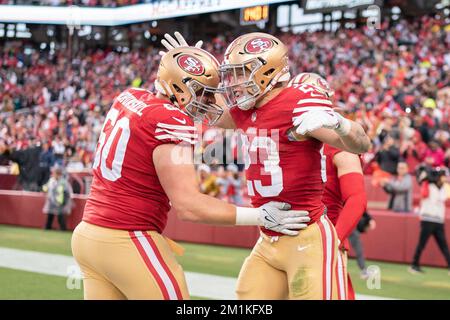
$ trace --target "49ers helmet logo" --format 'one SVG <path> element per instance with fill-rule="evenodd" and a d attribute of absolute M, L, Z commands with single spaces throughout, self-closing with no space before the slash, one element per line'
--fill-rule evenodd
<path fill-rule="evenodd" d="M 250 40 L 246 43 L 244 48 L 247 53 L 256 54 L 264 52 L 273 47 L 273 42 L 271 39 L 264 37 L 257 37 L 259 38 L 254 38 Z"/>
<path fill-rule="evenodd" d="M 205 68 L 201 61 L 192 55 L 184 54 L 178 57 L 177 61 L 179 66 L 185 71 L 193 75 L 198 76 L 202 75 L 204 73 L 205 69 Z"/>
<path fill-rule="evenodd" d="M 317 84 L 321 87 L 326 90 L 331 90 L 330 86 L 329 85 L 324 79 L 320 78 L 317 79 Z"/>

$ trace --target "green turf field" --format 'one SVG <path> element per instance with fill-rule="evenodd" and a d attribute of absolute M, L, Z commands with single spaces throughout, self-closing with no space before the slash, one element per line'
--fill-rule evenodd
<path fill-rule="evenodd" d="M 450 277 L 446 269 L 425 267 L 426 275 L 411 275 L 406 270 L 406 265 L 373 261 L 367 261 L 367 265 L 375 265 L 379 267 L 381 275 L 380 289 L 369 289 L 366 281 L 359 278 L 359 272 L 355 260 L 349 260 L 349 269 L 357 293 L 366 295 L 404 299 L 450 299 Z M 0 299 L 82 299 L 82 290 L 67 290 L 66 285 L 66 278 L 4 268 L 0 268 Z M 188 271 L 233 277 L 237 277 L 241 264 L 251 250 L 216 246 L 182 243 L 185 250 L 185 256 L 178 258 L 184 269 Z M 71 232 L 47 231 L 36 229 L 22 228 L 0 225 L 0 247 L 28 250 L 67 255 L 71 255 L 70 246 Z M 45 287 L 41 286 L 45 282 Z"/>

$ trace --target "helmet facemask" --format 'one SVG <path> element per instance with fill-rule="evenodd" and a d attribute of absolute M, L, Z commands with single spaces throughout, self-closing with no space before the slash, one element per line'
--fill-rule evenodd
<path fill-rule="evenodd" d="M 210 100 L 215 100 L 215 95 L 222 92 L 222 90 L 215 88 L 206 86 L 199 82 L 195 80 L 189 80 L 185 82 L 191 95 L 191 98 L 189 102 L 185 107 L 186 113 L 196 122 L 205 122 L 209 126 L 214 125 L 217 121 L 223 114 L 223 109 L 215 103 L 211 103 Z"/>
<path fill-rule="evenodd" d="M 155 82 L 155 89 L 162 94 L 168 97 L 171 102 L 183 112 L 190 116 L 196 122 L 201 122 L 210 125 L 214 124 L 219 119 L 223 112 L 222 108 L 215 104 L 216 95 L 219 91 L 217 88 L 220 83 L 219 64 L 216 58 L 203 49 L 183 46 L 171 49 L 162 57 L 158 71 L 157 78 Z"/>
<path fill-rule="evenodd" d="M 221 74 L 221 89 L 222 89 L 226 104 L 230 108 L 237 107 L 243 110 L 248 110 L 254 107 L 258 98 L 261 94 L 261 88 L 257 84 L 255 80 L 255 73 L 264 65 L 263 61 L 257 58 L 254 58 L 246 61 L 240 64 L 222 64 L 219 69 Z"/>

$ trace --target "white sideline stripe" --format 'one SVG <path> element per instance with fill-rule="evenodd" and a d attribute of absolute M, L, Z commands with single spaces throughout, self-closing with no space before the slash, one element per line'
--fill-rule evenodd
<path fill-rule="evenodd" d="M 74 258 L 70 256 L 15 249 L 0 247 L 0 267 L 63 277 L 82 278 L 81 272 Z M 190 295 L 207 298 L 221 300 L 236 300 L 234 292 L 237 279 L 233 278 L 192 272 L 185 272 L 185 275 Z"/>
<path fill-rule="evenodd" d="M 73 257 L 64 255 L 46 253 L 40 252 L 0 247 L 0 267 L 31 272 L 56 276 L 68 277 L 69 274 L 74 278 L 81 278 L 81 272 Z M 221 300 L 235 300 L 235 294 L 236 278 L 205 274 L 193 272 L 185 272 L 186 281 L 191 295 L 206 298 Z M 357 300 L 392 300 L 394 299 L 375 296 L 357 294 Z"/>
<path fill-rule="evenodd" d="M 151 246 L 149 242 L 141 231 L 135 231 L 134 234 L 141 245 L 150 262 L 158 274 L 162 281 L 168 293 L 170 300 L 178 300 L 178 299 L 174 285 L 166 272 L 160 262 Z"/>
<path fill-rule="evenodd" d="M 169 124 L 163 123 L 158 123 L 157 126 L 158 127 L 169 129 L 180 130 L 196 131 L 196 127 L 192 126 L 176 125 Z"/>

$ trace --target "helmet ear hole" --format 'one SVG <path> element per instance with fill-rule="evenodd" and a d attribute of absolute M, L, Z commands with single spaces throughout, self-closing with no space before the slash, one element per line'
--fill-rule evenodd
<path fill-rule="evenodd" d="M 272 68 L 267 71 L 263 73 L 265 76 L 270 76 L 275 70 L 276 69 Z"/>
<path fill-rule="evenodd" d="M 263 80 L 261 80 L 261 84 L 264 84 L 265 81 Z"/>
<path fill-rule="evenodd" d="M 181 93 L 183 93 L 183 91 L 178 85 L 174 84 L 173 85 L 173 86 L 176 92 Z"/>

